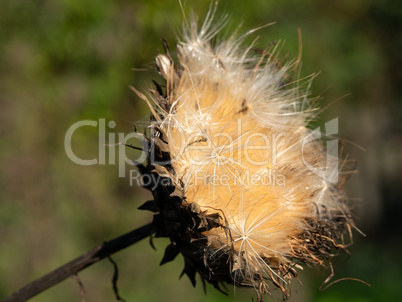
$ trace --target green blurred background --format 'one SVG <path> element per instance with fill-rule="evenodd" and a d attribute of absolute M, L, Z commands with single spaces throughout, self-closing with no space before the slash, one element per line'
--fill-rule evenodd
<path fill-rule="evenodd" d="M 155 74 L 154 57 L 162 48 L 161 37 L 166 37 L 174 51 L 175 35 L 181 31 L 182 14 L 178 0 L 129 1 L 59 0 L 24 1 L 2 0 L 0 14 L 0 249 L 0 299 L 33 279 L 66 262 L 104 241 L 141 226 L 151 220 L 151 214 L 136 209 L 151 196 L 144 190 L 130 185 L 128 178 L 119 178 L 117 165 L 80 166 L 69 160 L 64 149 L 64 137 L 68 128 L 77 121 L 104 119 L 117 122 L 111 133 L 131 133 L 135 121 L 146 120 L 149 113 L 144 103 L 128 89 L 131 84 L 145 92 Z M 344 147 L 349 157 L 358 159 L 359 173 L 351 178 L 348 187 L 355 209 L 356 224 L 368 237 L 355 233 L 350 260 L 342 256 L 335 264 L 335 279 L 346 277 L 361 279 L 371 284 L 371 288 L 357 282 L 347 281 L 337 283 L 322 292 L 318 289 L 329 272 L 309 270 L 302 275 L 304 286 L 294 285 L 292 301 L 396 301 L 402 279 L 401 241 L 402 155 L 402 81 L 402 5 L 400 1 L 346 0 L 221 1 L 218 9 L 231 15 L 234 25 L 243 21 L 244 31 L 276 20 L 276 25 L 260 30 L 258 46 L 263 49 L 274 40 L 286 41 L 281 53 L 295 59 L 298 53 L 298 26 L 303 31 L 303 75 L 320 72 L 313 85 L 313 95 L 321 95 L 320 106 L 324 107 L 349 92 L 347 97 L 331 105 L 323 114 L 318 124 L 322 125 L 330 119 L 339 118 L 340 136 L 363 147 L 365 152 L 347 142 Z M 113 256 L 120 268 L 119 294 L 128 301 L 250 301 L 252 291 L 229 288 L 230 296 L 226 297 L 209 287 L 205 296 L 201 285 L 194 289 L 187 278 L 178 281 L 183 265 L 183 259 L 158 267 L 167 240 L 157 239 L 155 252 L 145 240 Z M 115 301 L 111 285 L 113 266 L 106 259 L 79 274 L 86 290 L 85 301 Z M 78 157 L 89 159 L 97 156 L 98 134 L 94 127 L 87 127 L 74 133 L 73 148 Z M 71 278 L 35 297 L 32 301 L 81 301 L 78 283 Z M 186 12 L 191 7 L 203 18 L 211 2 L 198 0 L 184 2 Z"/>

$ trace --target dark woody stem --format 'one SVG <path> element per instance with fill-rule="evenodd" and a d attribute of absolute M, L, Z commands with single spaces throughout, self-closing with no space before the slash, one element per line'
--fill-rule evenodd
<path fill-rule="evenodd" d="M 12 294 L 0 302 L 22 302 L 31 298 L 49 288 L 59 283 L 69 277 L 74 275 L 95 263 L 125 248 L 134 244 L 150 235 L 151 233 L 152 224 L 148 224 L 144 226 L 106 242 L 98 246 L 79 257 L 54 270 L 43 276 L 33 281 Z"/>

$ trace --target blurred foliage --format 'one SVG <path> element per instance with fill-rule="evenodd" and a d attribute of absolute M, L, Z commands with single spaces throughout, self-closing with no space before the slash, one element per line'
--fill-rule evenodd
<path fill-rule="evenodd" d="M 118 178 L 118 165 L 81 166 L 69 161 L 64 148 L 64 137 L 68 128 L 77 121 L 104 119 L 117 122 L 114 129 L 106 128 L 109 133 L 131 133 L 134 122 L 147 119 L 148 109 L 127 87 L 132 84 L 144 92 L 155 77 L 154 56 L 163 49 L 160 37 L 166 37 L 174 51 L 175 35 L 180 32 L 183 17 L 178 0 L 157 0 L 141 1 L 49 0 L 27 1 L 2 0 L 0 15 L 0 235 L 0 299 L 29 281 L 68 261 L 96 245 L 147 223 L 151 218 L 150 214 L 138 211 L 137 207 L 151 196 L 143 190 L 130 185 L 129 178 Z M 230 14 L 233 25 L 242 22 L 245 30 L 276 21 L 276 25 L 259 30 L 257 46 L 264 48 L 273 41 L 286 40 L 280 54 L 294 59 L 299 51 L 297 28 L 302 29 L 303 75 L 322 72 L 314 81 L 313 94 L 323 97 L 319 103 L 323 108 L 347 92 L 351 94 L 330 106 L 324 113 L 323 120 L 339 117 L 341 136 L 366 148 L 365 153 L 348 143 L 345 148 L 350 157 L 359 159 L 360 175 L 352 177 L 349 188 L 352 196 L 361 198 L 356 210 L 357 224 L 367 235 L 366 239 L 356 232 L 350 259 L 335 262 L 335 279 L 347 277 L 361 279 L 371 284 L 369 288 L 360 283 L 346 280 L 333 285 L 323 292 L 318 289 L 329 273 L 309 271 L 303 274 L 304 287 L 295 285 L 292 301 L 395 301 L 401 278 L 400 238 L 401 192 L 401 167 L 402 57 L 402 6 L 400 1 L 349 0 L 286 0 L 278 1 L 256 0 L 252 2 L 220 0 L 220 12 Z M 128 301 L 234 301 L 250 301 L 251 291 L 230 288 L 228 298 L 208 287 L 206 296 L 200 285 L 194 290 L 188 280 L 178 280 L 183 264 L 181 260 L 159 267 L 166 240 L 155 240 L 157 251 L 153 251 L 146 240 L 113 256 L 120 268 L 119 293 Z M 79 274 L 86 290 L 85 301 L 114 301 L 111 283 L 114 267 L 104 260 Z M 95 128 L 86 128 L 74 134 L 73 151 L 81 158 L 95 158 L 98 151 L 98 134 Z M 31 301 L 80 301 L 79 285 L 71 278 L 36 297 Z M 184 3 L 186 13 L 192 8 L 203 19 L 211 2 L 191 0 Z M 108 150 L 105 158 L 117 156 Z"/>

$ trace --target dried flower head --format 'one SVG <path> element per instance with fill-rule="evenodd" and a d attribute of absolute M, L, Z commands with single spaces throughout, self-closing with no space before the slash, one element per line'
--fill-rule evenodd
<path fill-rule="evenodd" d="M 289 284 L 304 264 L 327 266 L 330 258 L 345 248 L 344 233 L 350 231 L 352 223 L 342 186 L 346 177 L 338 177 L 338 158 L 328 156 L 322 144 L 308 126 L 316 111 L 308 103 L 307 92 L 300 88 L 300 81 L 291 84 L 286 76 L 295 64 L 280 65 L 275 58 L 276 45 L 269 51 L 256 51 L 252 46 L 246 47 L 241 44 L 251 31 L 240 37 L 234 34 L 219 42 L 217 36 L 225 22 L 214 22 L 215 8 L 208 15 L 202 27 L 198 29 L 195 17 L 184 29 L 182 40 L 178 43 L 176 63 L 165 44 L 167 53 L 156 56 L 156 64 L 166 83 L 150 90 L 153 106 L 148 98 L 133 88 L 136 93 L 149 104 L 152 112 L 150 130 L 143 146 L 149 157 L 146 165 L 138 164 L 142 174 L 153 181 L 148 187 L 155 198 L 139 208 L 154 211 L 154 237 L 169 237 L 171 242 L 161 263 L 173 260 L 180 252 L 185 257 L 185 272 L 194 284 L 196 273 L 219 289 L 222 283 L 254 287 L 260 300 L 263 293 L 271 293 L 272 289 L 279 288 L 285 299 L 289 296 Z"/>

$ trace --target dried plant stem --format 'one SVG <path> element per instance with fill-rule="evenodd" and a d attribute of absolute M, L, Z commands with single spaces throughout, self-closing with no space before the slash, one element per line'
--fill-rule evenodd
<path fill-rule="evenodd" d="M 79 257 L 54 270 L 43 276 L 33 281 L 12 294 L 0 302 L 20 302 L 25 301 L 31 298 L 49 288 L 59 283 L 67 278 L 76 274 L 84 269 L 101 260 L 149 236 L 151 232 L 151 223 L 104 243 L 98 246 Z"/>

